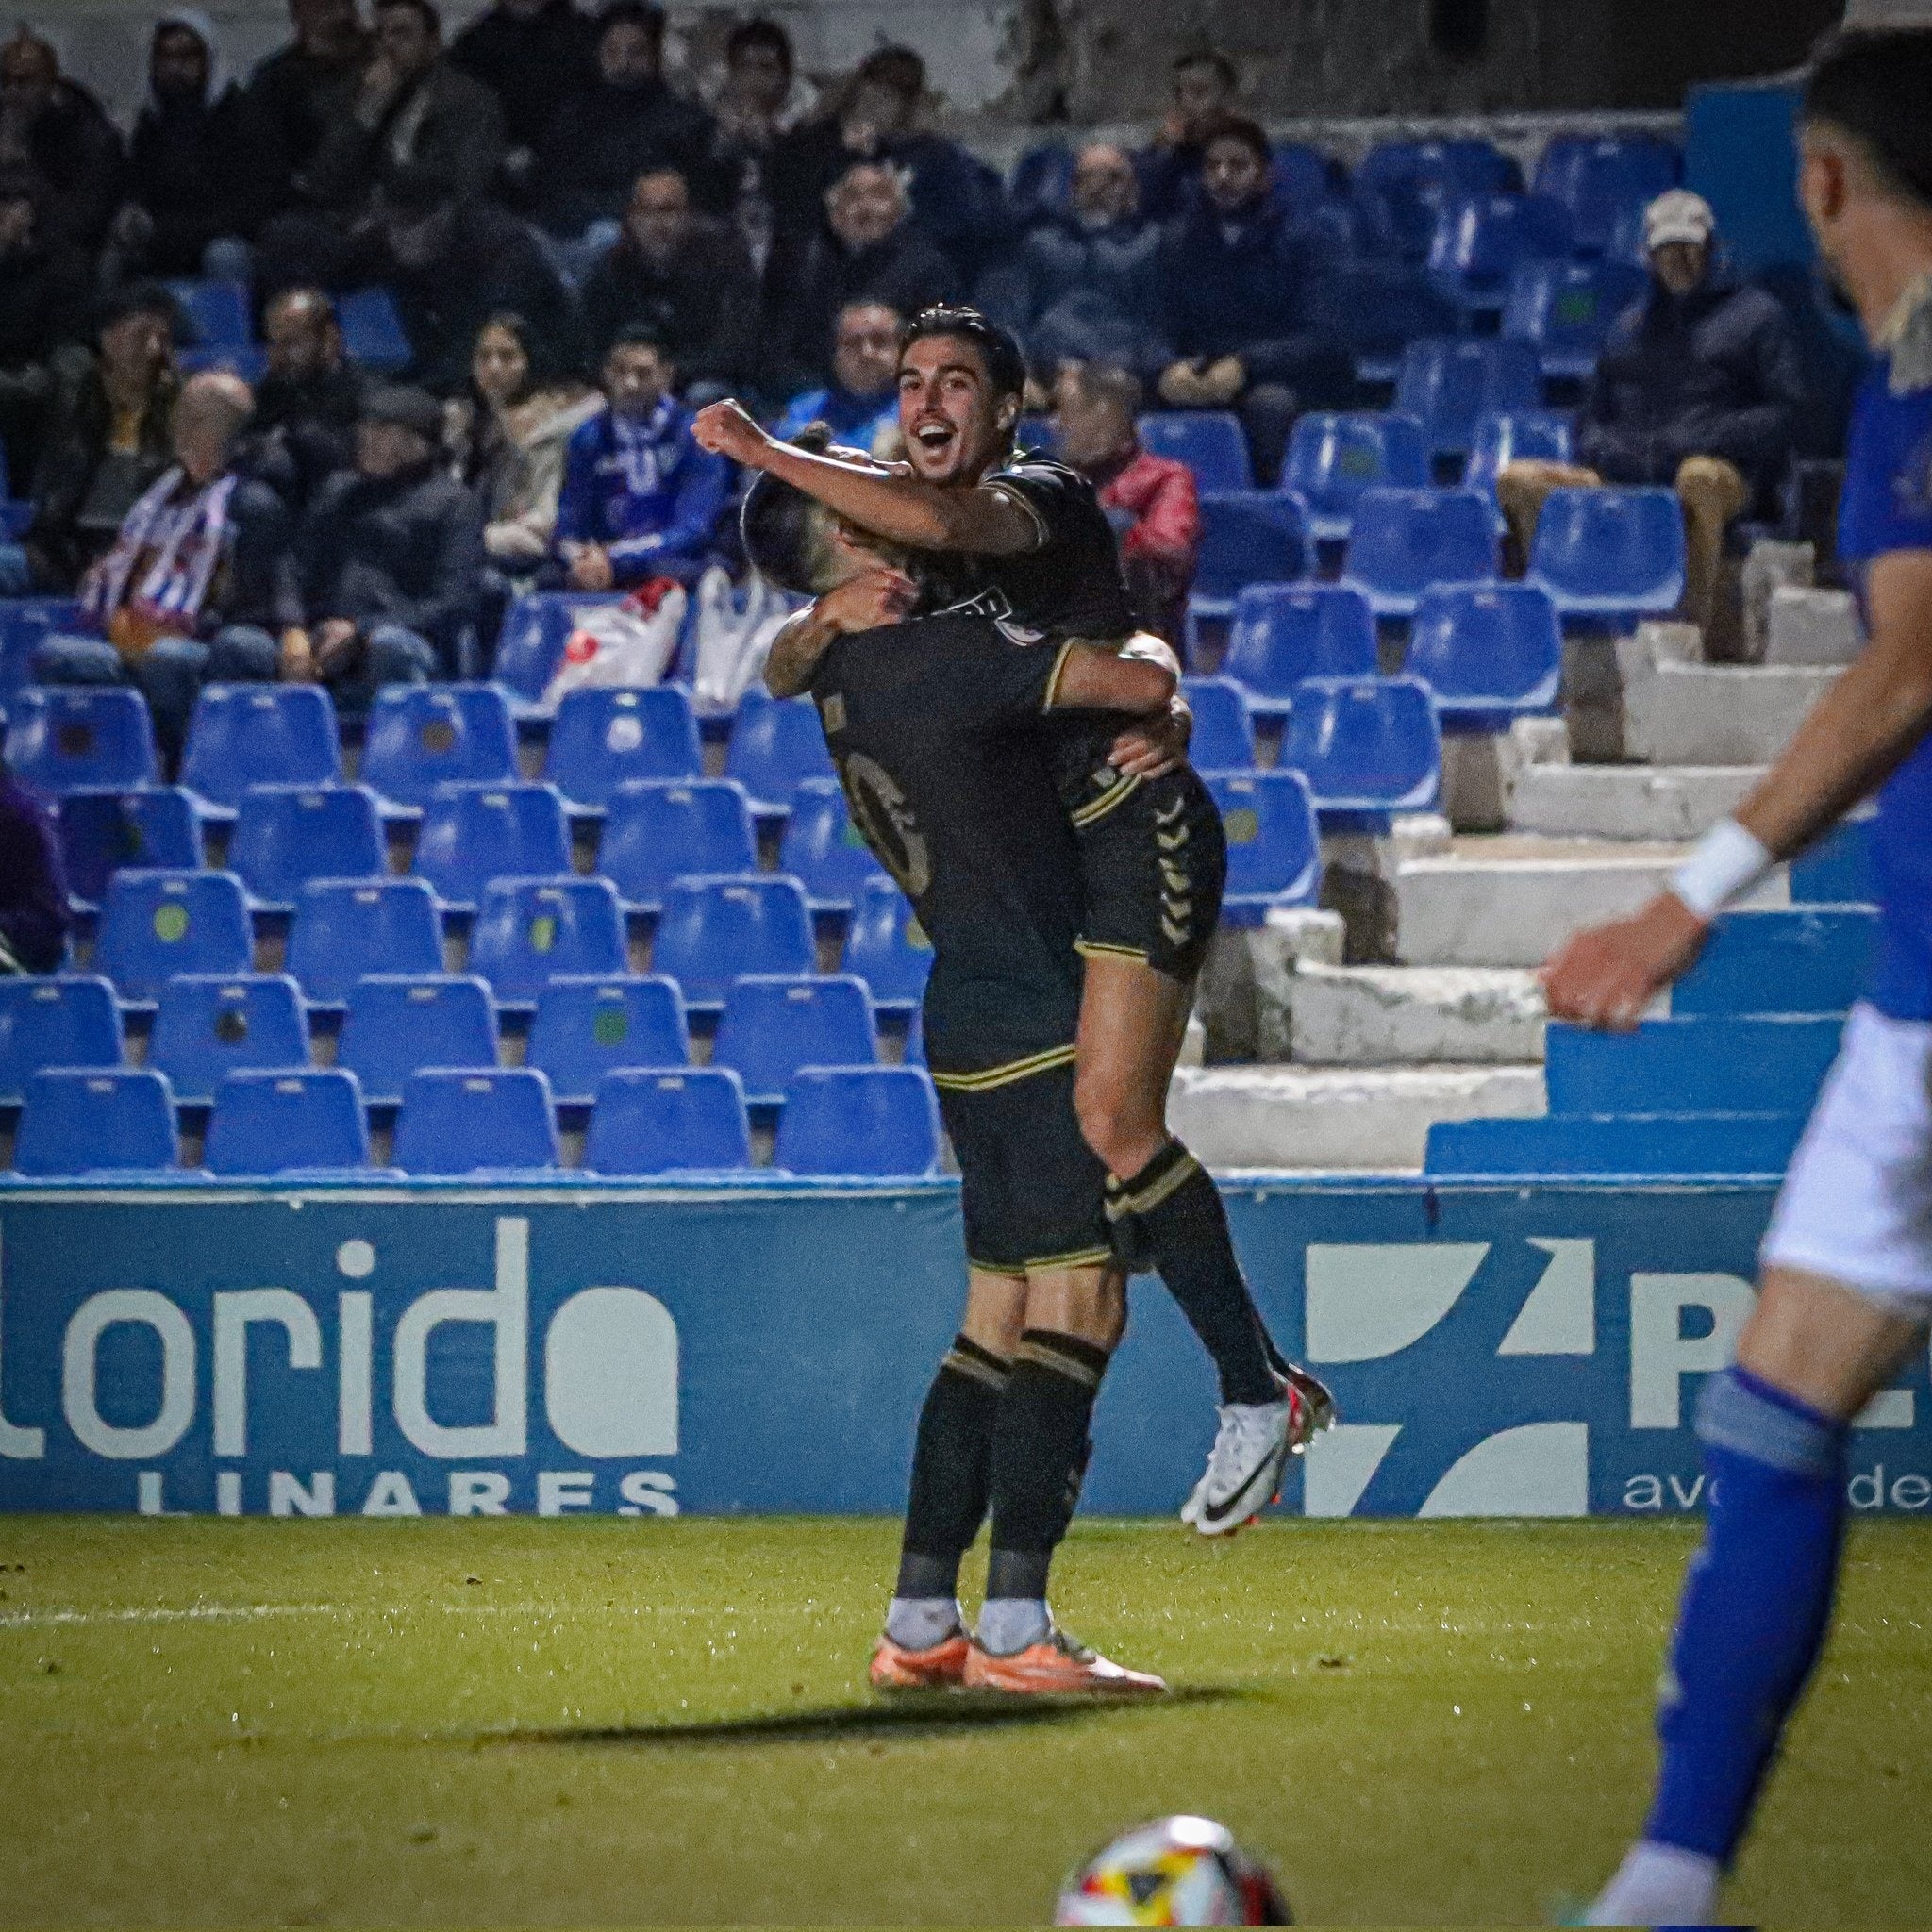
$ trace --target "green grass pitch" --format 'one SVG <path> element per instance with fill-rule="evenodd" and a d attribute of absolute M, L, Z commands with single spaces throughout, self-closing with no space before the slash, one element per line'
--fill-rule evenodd
<path fill-rule="evenodd" d="M 1165 1671 L 1184 1694 L 1159 1707 L 998 1707 L 954 1698 L 883 1705 L 860 1682 L 896 1543 L 884 1521 L 288 1523 L 0 1519 L 0 1923 L 1043 1924 L 1062 1872 L 1118 1827 L 1172 1809 L 1216 1814 L 1272 1862 L 1304 1923 L 1535 1924 L 1605 1874 L 1640 1814 L 1650 1768 L 1649 1701 L 1690 1530 L 1684 1524 L 1273 1524 L 1220 1547 L 1168 1524 L 1083 1522 L 1063 1556 L 1057 1602 L 1071 1627 L 1124 1660 Z M 1866 1524 L 1853 1534 L 1838 1631 L 1731 1897 L 1740 1915 L 1790 1923 L 1915 1923 L 1932 1911 L 1932 1537 L 1917 1525 Z"/>

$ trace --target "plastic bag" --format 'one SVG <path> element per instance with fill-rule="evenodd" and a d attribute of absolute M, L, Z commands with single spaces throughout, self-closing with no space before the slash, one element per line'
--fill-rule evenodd
<path fill-rule="evenodd" d="M 543 711 L 553 712 L 564 695 L 579 688 L 648 687 L 661 682 L 675 656 L 689 600 L 686 591 L 670 578 L 656 578 L 618 603 L 588 606 L 577 610 L 560 662 L 545 688 L 541 703 Z"/>
<path fill-rule="evenodd" d="M 736 591 L 725 570 L 713 565 L 698 583 L 693 661 L 693 690 L 698 705 L 708 709 L 729 710 L 761 672 L 778 629 L 797 607 L 797 602 L 752 572 L 742 591 Z"/>

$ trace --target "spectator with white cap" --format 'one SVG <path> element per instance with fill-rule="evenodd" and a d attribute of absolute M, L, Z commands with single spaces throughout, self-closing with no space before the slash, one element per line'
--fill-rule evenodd
<path fill-rule="evenodd" d="M 1600 484 L 1673 486 L 1683 504 L 1689 554 L 1684 615 L 1706 625 L 1713 615 L 1725 530 L 1747 508 L 1770 509 L 1791 459 L 1804 389 L 1797 341 L 1787 313 L 1769 292 L 1739 283 L 1718 260 L 1715 215 L 1703 196 L 1676 188 L 1658 196 L 1645 210 L 1644 238 L 1652 286 L 1611 327 L 1574 427 L 1574 464 L 1524 460 L 1507 465 L 1498 479 L 1498 499 L 1525 556 L 1544 500 L 1557 487 Z"/>

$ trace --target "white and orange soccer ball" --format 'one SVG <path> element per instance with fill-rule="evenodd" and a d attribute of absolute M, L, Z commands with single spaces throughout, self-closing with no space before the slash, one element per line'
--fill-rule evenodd
<path fill-rule="evenodd" d="M 1179 1814 L 1134 1828 L 1115 1839 L 1070 1875 L 1058 1901 L 1055 1924 L 1065 1926 L 1191 1926 L 1287 1925 L 1293 1923 L 1286 1901 L 1266 1869 L 1241 1849 L 1226 1827 L 1206 1818 Z"/>

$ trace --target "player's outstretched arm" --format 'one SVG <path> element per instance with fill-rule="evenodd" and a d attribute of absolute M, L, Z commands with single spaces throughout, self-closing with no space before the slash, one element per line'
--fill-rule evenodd
<path fill-rule="evenodd" d="M 1164 713 L 1177 688 L 1177 677 L 1169 666 L 1147 655 L 1130 655 L 1117 647 L 1075 641 L 1065 646 L 1048 701 L 1049 709 L 1107 709 L 1144 716 Z"/>
<path fill-rule="evenodd" d="M 774 697 L 784 698 L 799 695 L 809 688 L 824 652 L 839 635 L 870 630 L 899 622 L 914 607 L 918 588 L 904 574 L 882 564 L 867 566 L 787 621 L 775 636 L 764 671 L 764 684 Z"/>

